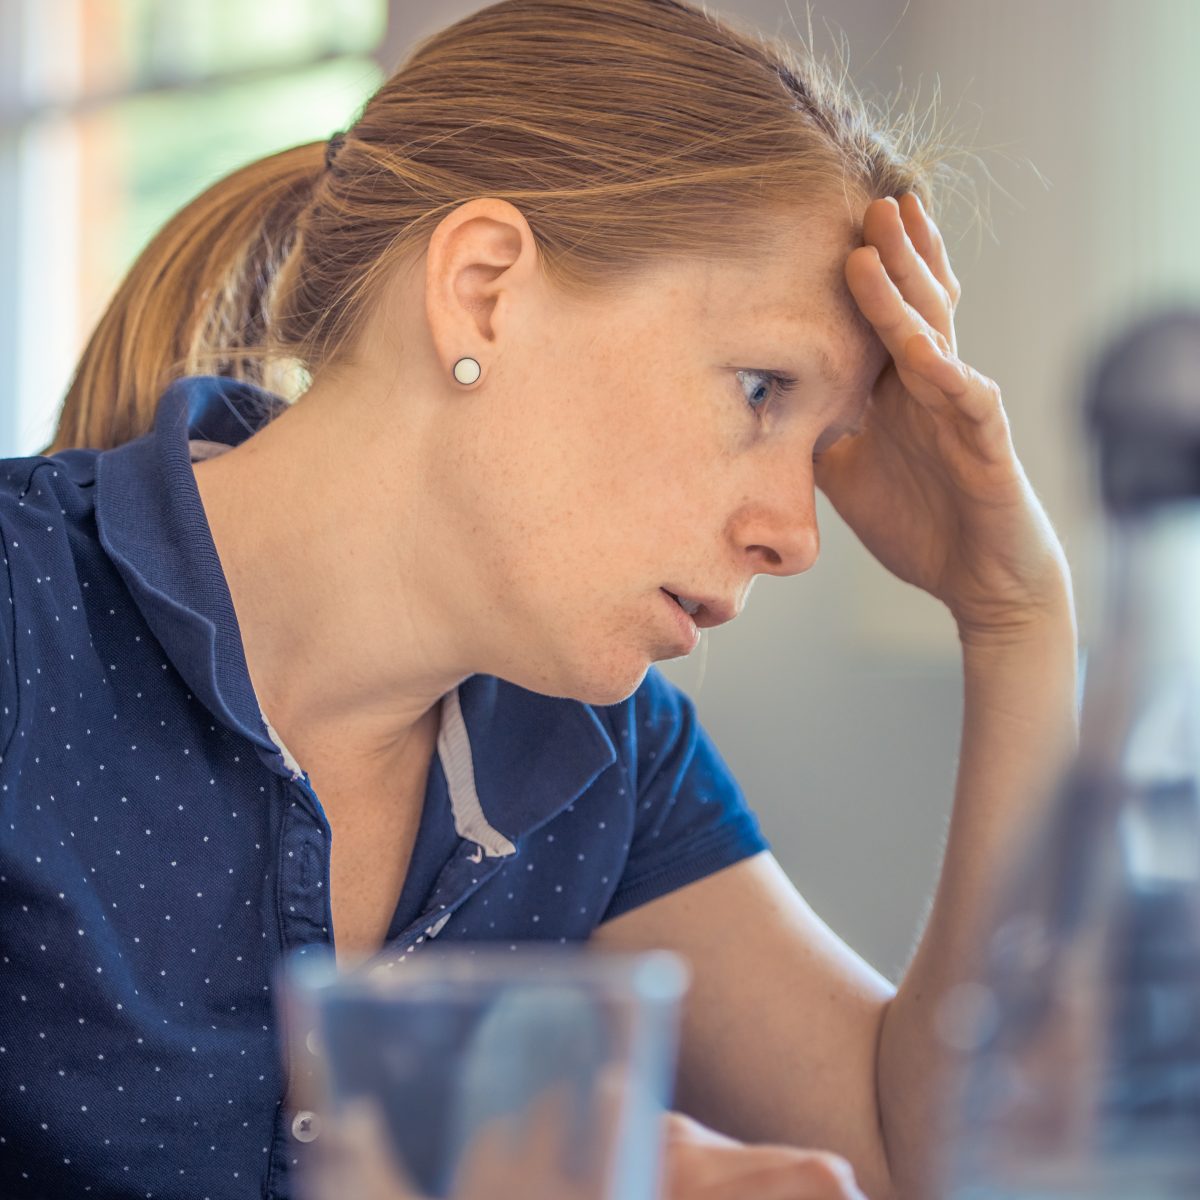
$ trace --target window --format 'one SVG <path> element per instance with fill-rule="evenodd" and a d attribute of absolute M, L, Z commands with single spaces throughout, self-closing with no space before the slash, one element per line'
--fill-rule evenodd
<path fill-rule="evenodd" d="M 384 78 L 390 11 L 400 0 L 200 0 L 8 0 L 0 6 L 0 456 L 33 453 L 49 442 L 75 363 L 114 290 L 144 245 L 172 214 L 218 178 L 246 162 L 294 144 L 328 137 L 351 121 Z"/>

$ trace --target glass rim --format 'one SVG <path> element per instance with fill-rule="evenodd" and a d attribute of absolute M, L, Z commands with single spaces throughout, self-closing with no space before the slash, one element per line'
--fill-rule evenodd
<path fill-rule="evenodd" d="M 671 950 L 614 951 L 525 943 L 516 951 L 484 943 L 467 947 L 430 947 L 408 956 L 377 956 L 349 969 L 338 969 L 332 951 L 314 952 L 311 946 L 294 951 L 285 959 L 284 972 L 288 984 L 310 994 L 334 994 L 339 998 L 370 998 L 404 1000 L 412 990 L 414 1000 L 427 998 L 430 991 L 442 986 L 464 997 L 499 986 L 577 986 L 594 989 L 631 991 L 638 999 L 656 1002 L 679 1001 L 690 987 L 691 971 L 683 956 Z"/>

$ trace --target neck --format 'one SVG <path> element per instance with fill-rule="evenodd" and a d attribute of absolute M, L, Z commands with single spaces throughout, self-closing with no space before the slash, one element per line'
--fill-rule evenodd
<path fill-rule="evenodd" d="M 197 485 L 237 615 L 250 676 L 265 716 L 304 770 L 316 763 L 354 763 L 355 774 L 388 773 L 429 733 L 439 699 L 474 671 L 458 653 L 444 611 L 422 573 L 421 522 L 397 520 L 395 514 L 420 512 L 418 497 L 403 490 L 421 486 L 416 462 L 381 462 L 377 439 L 352 439 L 324 428 L 326 408 L 348 420 L 344 407 L 308 405 L 303 399 L 248 440 L 218 456 L 193 464 Z M 331 444 L 347 448 L 334 460 L 327 450 Z"/>

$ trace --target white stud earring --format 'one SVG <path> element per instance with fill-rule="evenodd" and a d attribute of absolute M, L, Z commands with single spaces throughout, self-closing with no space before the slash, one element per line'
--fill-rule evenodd
<path fill-rule="evenodd" d="M 453 375 L 458 382 L 464 385 L 471 385 L 480 378 L 481 372 L 480 364 L 475 359 L 468 357 L 462 357 L 454 364 Z"/>

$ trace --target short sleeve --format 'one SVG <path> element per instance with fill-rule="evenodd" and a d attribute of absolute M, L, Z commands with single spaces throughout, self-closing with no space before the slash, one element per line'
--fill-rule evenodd
<path fill-rule="evenodd" d="M 609 919 L 770 847 L 734 776 L 699 720 L 692 700 L 652 665 L 642 684 L 621 709 L 620 740 L 628 755 L 635 789 L 634 828 L 625 871 L 602 920 Z"/>

